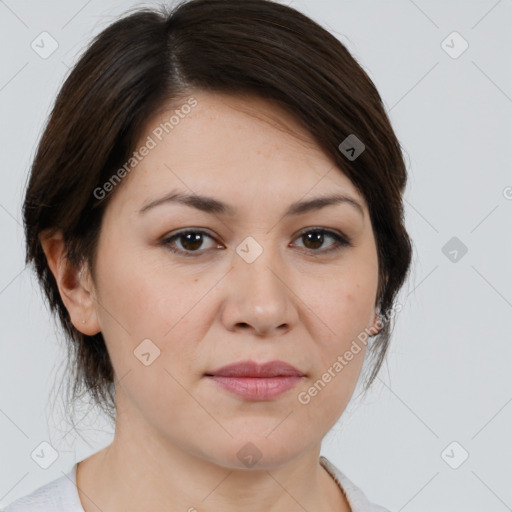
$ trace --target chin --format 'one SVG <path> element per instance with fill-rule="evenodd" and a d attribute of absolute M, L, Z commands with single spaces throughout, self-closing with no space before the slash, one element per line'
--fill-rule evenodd
<path fill-rule="evenodd" d="M 297 444 L 298 439 L 287 431 L 284 436 L 277 435 L 275 431 L 268 435 L 259 433 L 254 435 L 246 431 L 238 433 L 231 431 L 233 438 L 224 443 L 216 443 L 217 447 L 224 451 L 214 453 L 210 452 L 206 458 L 213 463 L 227 468 L 231 470 L 249 469 L 258 470 L 271 470 L 286 464 L 302 454 L 308 447 L 307 443 Z M 293 439 L 293 445 L 285 445 L 289 441 Z"/>

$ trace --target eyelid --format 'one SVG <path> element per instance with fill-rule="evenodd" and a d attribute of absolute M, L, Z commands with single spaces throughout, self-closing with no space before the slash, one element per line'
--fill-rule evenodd
<path fill-rule="evenodd" d="M 318 250 L 304 248 L 302 252 L 315 256 L 321 256 L 341 251 L 344 248 L 352 246 L 352 239 L 339 231 L 334 229 L 318 226 L 308 226 L 295 234 L 293 240 L 299 238 L 309 232 L 320 232 L 334 239 L 335 243 L 328 249 Z M 197 257 L 202 255 L 211 251 L 211 249 L 192 251 L 186 251 L 172 247 L 171 242 L 190 233 L 200 234 L 216 241 L 216 237 L 212 235 L 209 231 L 204 228 L 184 228 L 165 235 L 160 241 L 160 244 L 168 248 L 171 252 L 188 257 Z"/>
<path fill-rule="evenodd" d="M 337 242 L 330 249 L 318 250 L 312 250 L 304 249 L 310 254 L 319 256 L 324 255 L 341 250 L 345 247 L 353 246 L 352 238 L 337 230 L 320 226 L 310 226 L 305 228 L 300 231 L 295 235 L 294 240 L 300 237 L 309 232 L 321 232 L 325 235 L 329 236 Z"/>
<path fill-rule="evenodd" d="M 168 247 L 173 252 L 187 256 L 193 256 L 202 254 L 210 250 L 186 251 L 179 249 L 174 250 L 171 246 L 172 241 L 186 235 L 190 233 L 198 233 L 204 236 L 208 237 L 214 241 L 216 241 L 216 237 L 212 235 L 209 231 L 204 228 L 184 228 L 170 233 L 161 238 L 159 244 Z"/>

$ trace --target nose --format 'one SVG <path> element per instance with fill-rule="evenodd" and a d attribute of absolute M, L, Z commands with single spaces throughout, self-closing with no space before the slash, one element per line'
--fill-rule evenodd
<path fill-rule="evenodd" d="M 225 295 L 221 307 L 221 320 L 227 330 L 231 331 L 250 332 L 259 337 L 269 337 L 282 335 L 290 331 L 298 321 L 297 298 L 293 292 L 288 273 L 284 270 L 283 266 L 270 251 L 265 251 L 253 262 L 249 263 L 235 253 L 233 265 L 224 282 Z"/>

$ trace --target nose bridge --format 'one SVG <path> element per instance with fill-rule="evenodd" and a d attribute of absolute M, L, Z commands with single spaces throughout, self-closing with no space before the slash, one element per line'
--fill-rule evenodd
<path fill-rule="evenodd" d="M 275 330 L 288 330 L 295 321 L 293 296 L 286 284 L 286 278 L 284 268 L 277 252 L 268 247 L 264 247 L 252 237 L 248 237 L 237 246 L 233 259 L 233 264 L 223 310 L 223 319 L 228 329 L 232 330 L 240 327 L 251 328 L 258 334 L 267 334 Z"/>

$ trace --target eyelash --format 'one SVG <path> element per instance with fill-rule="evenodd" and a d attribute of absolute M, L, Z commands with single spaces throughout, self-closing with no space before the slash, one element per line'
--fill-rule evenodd
<path fill-rule="evenodd" d="M 333 231 L 322 228 L 308 228 L 297 235 L 297 239 L 309 233 L 319 233 L 326 234 L 335 240 L 335 242 L 328 250 L 322 250 L 306 249 L 307 252 L 313 253 L 319 253 L 322 255 L 329 254 L 343 249 L 352 245 L 351 240 L 347 237 L 342 236 Z M 169 237 L 162 239 L 160 243 L 172 252 L 187 257 L 197 257 L 206 251 L 205 250 L 189 251 L 178 249 L 171 244 L 176 240 L 190 233 L 205 235 L 213 240 L 213 237 L 203 230 L 199 229 L 187 229 L 176 233 Z"/>

